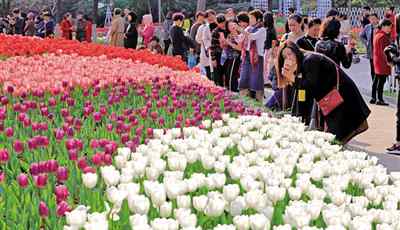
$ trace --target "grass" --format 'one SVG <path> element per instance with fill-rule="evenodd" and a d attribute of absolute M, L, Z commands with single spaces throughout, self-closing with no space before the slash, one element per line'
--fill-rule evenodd
<path fill-rule="evenodd" d="M 385 90 L 384 92 L 384 96 L 387 97 L 391 97 L 395 98 L 397 95 L 397 93 L 393 91 Z"/>

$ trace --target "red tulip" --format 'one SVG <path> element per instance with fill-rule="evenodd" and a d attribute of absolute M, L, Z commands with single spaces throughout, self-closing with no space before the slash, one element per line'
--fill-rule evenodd
<path fill-rule="evenodd" d="M 57 170 L 56 176 L 58 181 L 61 182 L 63 182 L 67 180 L 68 178 L 68 168 L 64 167 L 59 167 Z"/>
<path fill-rule="evenodd" d="M 49 216 L 49 210 L 46 203 L 42 201 L 40 201 L 39 206 L 39 213 L 42 218 L 45 218 Z"/>
<path fill-rule="evenodd" d="M 182 114 L 178 114 L 178 115 L 176 120 L 180 122 L 184 121 L 183 120 L 183 115 Z"/>
<path fill-rule="evenodd" d="M 57 203 L 61 203 L 59 202 L 64 201 L 68 198 L 69 194 L 68 188 L 64 185 L 58 185 L 57 187 L 56 185 L 55 191 L 56 199 Z"/>
<path fill-rule="evenodd" d="M 36 187 L 40 189 L 45 187 L 47 185 L 47 181 L 48 177 L 47 174 L 39 174 L 37 177 L 36 175 L 35 182 Z"/>
<path fill-rule="evenodd" d="M 2 96 L 1 99 L 1 104 L 3 105 L 7 105 L 9 102 L 8 98 L 6 96 Z"/>
<path fill-rule="evenodd" d="M 29 182 L 28 177 L 26 174 L 21 173 L 21 174 L 17 176 L 17 180 L 19 185 L 20 185 L 21 188 L 23 188 L 27 187 Z"/>
<path fill-rule="evenodd" d="M 70 211 L 70 208 L 67 202 L 63 201 L 62 201 L 57 205 L 56 212 L 57 216 L 60 217 L 65 215 L 65 213 Z"/>
<path fill-rule="evenodd" d="M 105 155 L 101 153 L 97 153 L 92 156 L 92 160 L 93 164 L 97 165 L 98 166 L 102 165 L 104 156 Z"/>
<path fill-rule="evenodd" d="M 97 112 L 93 113 L 93 118 L 96 123 L 100 122 L 102 118 L 102 116 L 100 112 Z"/>
<path fill-rule="evenodd" d="M 5 149 L 0 149 L 0 163 L 6 163 L 9 159 L 9 154 L 7 150 Z"/>
<path fill-rule="evenodd" d="M 109 154 L 105 154 L 104 157 L 104 163 L 107 165 L 111 165 L 112 163 L 112 156 Z"/>
<path fill-rule="evenodd" d="M 152 137 L 153 135 L 153 129 L 151 128 L 147 128 L 147 135 L 148 137 Z"/>
<path fill-rule="evenodd" d="M 82 170 L 89 165 L 87 165 L 86 157 L 83 157 L 79 159 L 78 162 L 78 167 Z"/>

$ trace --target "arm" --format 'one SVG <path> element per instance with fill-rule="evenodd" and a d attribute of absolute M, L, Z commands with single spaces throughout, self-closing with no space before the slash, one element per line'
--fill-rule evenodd
<path fill-rule="evenodd" d="M 340 58 L 340 61 L 344 68 L 349 69 L 352 63 L 352 52 L 347 53 L 345 48 L 343 44 L 339 44 L 338 49 L 338 54 Z"/>
<path fill-rule="evenodd" d="M 370 28 L 370 26 L 366 27 L 365 27 L 360 34 L 360 38 L 362 42 L 365 46 L 368 46 L 367 30 L 367 28 Z"/>
<path fill-rule="evenodd" d="M 264 39 L 265 41 L 266 36 L 266 32 L 265 28 L 262 28 L 257 31 L 258 32 L 253 33 L 249 33 L 249 40 L 253 40 Z"/>

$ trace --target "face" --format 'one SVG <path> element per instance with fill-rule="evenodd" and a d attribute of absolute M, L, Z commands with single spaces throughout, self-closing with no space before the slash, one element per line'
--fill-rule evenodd
<path fill-rule="evenodd" d="M 212 14 L 209 14 L 207 20 L 209 23 L 214 23 L 216 20 L 216 16 Z"/>
<path fill-rule="evenodd" d="M 180 27 L 182 26 L 183 22 L 182 20 L 177 20 L 179 21 L 175 21 L 175 24 Z"/>
<path fill-rule="evenodd" d="M 127 16 L 129 22 L 133 21 L 132 20 L 132 16 L 130 15 Z"/>
<path fill-rule="evenodd" d="M 282 53 L 284 60 L 284 65 L 282 69 L 282 75 L 291 83 L 293 83 L 295 80 L 295 72 L 297 69 L 297 63 L 296 56 L 292 50 L 288 48 L 285 48 Z"/>
<path fill-rule="evenodd" d="M 129 9 L 124 9 L 124 14 L 127 15 L 131 12 L 130 11 Z"/>
<path fill-rule="evenodd" d="M 248 23 L 252 26 L 256 24 L 257 22 L 256 17 L 252 16 L 254 15 L 249 15 L 249 20 L 250 18 L 249 22 L 251 23 Z"/>
<path fill-rule="evenodd" d="M 236 32 L 237 30 L 237 24 L 234 22 L 229 22 L 228 27 L 229 32 Z"/>
<path fill-rule="evenodd" d="M 308 34 L 312 37 L 317 38 L 320 30 L 320 26 L 321 26 L 320 24 L 316 24 L 314 25 L 308 29 Z"/>
<path fill-rule="evenodd" d="M 390 34 L 391 32 L 392 26 L 391 25 L 389 26 L 383 26 L 382 29 L 386 34 Z"/>
<path fill-rule="evenodd" d="M 370 16 L 369 18 L 370 22 L 374 25 L 377 25 L 379 23 L 379 19 L 378 18 L 374 16 Z"/>
<path fill-rule="evenodd" d="M 218 27 L 222 29 L 226 28 L 225 27 L 225 20 L 224 22 L 218 23 Z"/>
<path fill-rule="evenodd" d="M 197 19 L 199 23 L 203 23 L 205 21 L 205 17 L 203 16 L 198 16 L 198 18 Z"/>
<path fill-rule="evenodd" d="M 247 28 L 249 24 L 245 22 L 239 22 L 239 26 L 243 29 L 246 29 Z"/>
<path fill-rule="evenodd" d="M 291 32 L 296 33 L 300 32 L 301 28 L 300 22 L 299 24 L 296 20 L 292 19 L 288 22 L 289 29 Z"/>

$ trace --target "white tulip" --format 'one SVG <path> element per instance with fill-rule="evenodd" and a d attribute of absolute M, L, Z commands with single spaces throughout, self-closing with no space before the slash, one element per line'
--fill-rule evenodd
<path fill-rule="evenodd" d="M 167 197 L 165 188 L 162 184 L 161 186 L 156 186 L 158 187 L 154 188 L 151 194 L 151 199 L 154 205 L 158 207 L 163 204 L 166 200 Z"/>
<path fill-rule="evenodd" d="M 226 200 L 229 202 L 233 201 L 240 193 L 240 189 L 239 185 L 235 184 L 230 184 L 223 187 L 223 194 Z"/>
<path fill-rule="evenodd" d="M 292 229 L 291 225 L 287 224 L 283 225 L 275 226 L 274 225 L 273 230 L 292 230 Z"/>
<path fill-rule="evenodd" d="M 325 229 L 328 230 L 346 230 L 346 228 L 342 225 L 330 225 Z"/>
<path fill-rule="evenodd" d="M 222 225 L 221 224 L 217 225 L 214 229 L 215 230 L 235 230 L 235 226 L 233 225 Z"/>
<path fill-rule="evenodd" d="M 238 230 L 246 230 L 250 229 L 250 221 L 248 216 L 242 215 L 240 216 L 236 216 L 233 218 L 233 222 Z"/>
<path fill-rule="evenodd" d="M 270 229 L 270 223 L 269 221 L 264 215 L 260 214 L 256 214 L 249 217 L 250 224 L 250 228 L 253 230 L 259 230 Z"/>
<path fill-rule="evenodd" d="M 256 208 L 258 206 L 258 202 L 260 201 L 262 195 L 262 191 L 258 190 L 253 190 L 248 192 L 244 195 L 244 197 L 246 202 L 246 206 L 250 208 Z"/>
<path fill-rule="evenodd" d="M 225 185 L 226 179 L 226 175 L 221 173 L 218 173 L 209 175 L 212 179 L 213 181 L 214 186 L 215 184 L 215 188 L 221 188 Z"/>
<path fill-rule="evenodd" d="M 191 197 L 189 196 L 178 196 L 176 200 L 177 200 L 177 207 L 180 208 L 188 209 L 191 208 Z"/>
<path fill-rule="evenodd" d="M 118 188 L 114 187 L 115 186 L 107 188 L 106 192 L 108 200 L 116 206 L 119 207 L 121 206 L 123 201 L 128 195 L 128 194 L 126 191 L 117 189 Z"/>
<path fill-rule="evenodd" d="M 213 168 L 215 161 L 216 160 L 214 156 L 208 155 L 200 155 L 201 160 L 202 164 L 203 167 L 207 170 L 209 170 Z"/>
<path fill-rule="evenodd" d="M 245 208 L 246 210 L 246 201 L 244 197 L 240 196 L 238 196 L 235 200 L 230 203 L 230 206 L 229 211 L 232 216 L 236 216 L 241 215 L 242 212 Z"/>
<path fill-rule="evenodd" d="M 85 223 L 84 228 L 86 230 L 108 230 L 108 225 L 107 214 L 105 213 L 96 213 L 98 212 L 90 214 L 87 215 L 88 219 L 88 222 Z"/>
<path fill-rule="evenodd" d="M 291 200 L 299 200 L 301 198 L 302 192 L 300 188 L 296 187 L 290 187 L 288 190 L 289 196 Z"/>
<path fill-rule="evenodd" d="M 212 198 L 214 199 L 209 199 L 205 209 L 204 212 L 207 216 L 213 217 L 217 217 L 221 215 L 224 211 L 225 205 L 225 200 L 220 198 Z"/>
<path fill-rule="evenodd" d="M 107 186 L 112 186 L 117 185 L 120 179 L 120 172 L 113 167 L 115 166 L 104 166 L 102 167 L 101 168 L 101 174 L 103 179 Z"/>
<path fill-rule="evenodd" d="M 86 174 L 82 174 L 82 179 L 84 186 L 90 189 L 92 189 L 96 186 L 98 178 L 97 174 L 95 173 L 84 173 Z"/>
<path fill-rule="evenodd" d="M 271 186 L 271 187 L 266 188 L 266 192 L 271 201 L 275 204 L 277 202 L 281 200 L 285 197 L 285 193 L 286 193 L 285 189 L 280 187 Z"/>
<path fill-rule="evenodd" d="M 202 121 L 202 123 L 203 127 L 204 125 L 204 128 L 209 129 L 211 126 L 211 120 L 206 120 Z"/>
<path fill-rule="evenodd" d="M 129 221 L 130 219 L 130 223 L 132 227 L 133 228 L 137 226 L 141 226 L 148 225 L 148 219 L 147 215 L 133 214 L 135 215 L 130 216 Z"/>
<path fill-rule="evenodd" d="M 142 195 L 135 195 L 137 196 L 128 197 L 128 205 L 130 209 L 133 213 L 144 215 L 146 215 L 148 212 L 150 208 L 150 202 L 148 198 L 146 196 Z"/>
<path fill-rule="evenodd" d="M 204 195 L 199 196 L 193 197 L 193 206 L 197 211 L 202 212 L 204 211 L 206 206 L 207 206 L 208 201 L 208 197 Z"/>
<path fill-rule="evenodd" d="M 217 173 L 224 173 L 226 168 L 226 164 L 225 163 L 220 161 L 216 161 L 214 164 L 214 168 Z"/>
<path fill-rule="evenodd" d="M 83 226 L 86 222 L 87 218 L 87 214 L 88 208 L 84 206 L 80 205 L 72 211 L 70 212 L 66 212 L 65 217 L 66 215 L 66 220 L 67 224 L 73 226 L 71 227 L 76 227 L 78 228 L 83 227 Z"/>
<path fill-rule="evenodd" d="M 121 155 L 118 155 L 114 157 L 115 164 L 118 169 L 124 168 L 126 164 L 127 160 L 126 157 L 125 157 Z"/>
<path fill-rule="evenodd" d="M 172 213 L 172 203 L 170 202 L 164 202 L 160 207 L 160 216 L 163 218 L 171 217 L 170 216 Z"/>

